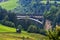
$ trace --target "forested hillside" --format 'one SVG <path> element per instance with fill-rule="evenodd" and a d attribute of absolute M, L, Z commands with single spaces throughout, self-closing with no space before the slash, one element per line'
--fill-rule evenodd
<path fill-rule="evenodd" d="M 26 40 L 24 39 L 29 40 L 60 40 L 60 1 L 58 0 L 0 0 L 0 37 L 1 35 L 0 39 L 3 40 L 7 39 L 6 40 L 8 39 L 13 40 L 17 39 L 15 40 Z"/>

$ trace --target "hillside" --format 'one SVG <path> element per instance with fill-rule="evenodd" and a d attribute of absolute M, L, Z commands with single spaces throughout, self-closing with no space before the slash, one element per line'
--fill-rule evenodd
<path fill-rule="evenodd" d="M 20 3 L 19 0 L 9 0 L 5 2 L 0 2 L 0 6 L 2 6 L 4 8 L 8 10 L 13 10 L 14 8 L 18 7 L 20 4 L 19 4 Z M 43 2 L 40 3 L 46 4 L 47 0 L 42 0 Z M 60 4 L 60 2 L 58 1 L 58 4 Z M 51 3 L 54 3 L 54 2 L 51 2 Z M 18 10 L 19 8 L 17 8 Z M 34 2 L 31 2 L 34 3 Z M 19 2 L 19 3 L 18 3 Z M 25 3 L 24 3 L 25 4 Z M 21 8 L 20 8 L 21 9 Z"/>
<path fill-rule="evenodd" d="M 21 32 L 23 33 L 19 34 L 15 32 L 15 28 L 11 28 L 0 24 L 0 40 L 9 40 L 7 39 L 12 40 L 20 40 L 24 39 L 31 40 L 40 40 L 38 39 L 44 40 L 44 39 L 48 40 L 46 36 L 40 34 L 30 33 L 25 32 L 27 31 L 23 31 Z"/>
<path fill-rule="evenodd" d="M 19 0 L 9 0 L 5 2 L 1 2 L 0 5 L 1 6 L 6 9 L 9 10 L 11 10 L 15 8 L 18 4 L 16 2 Z"/>
<path fill-rule="evenodd" d="M 7 26 L 5 26 L 0 24 L 0 32 L 15 32 L 16 29 L 15 28 L 11 28 Z"/>

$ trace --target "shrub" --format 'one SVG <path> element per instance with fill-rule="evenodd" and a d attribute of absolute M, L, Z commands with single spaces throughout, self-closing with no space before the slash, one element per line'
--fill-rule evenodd
<path fill-rule="evenodd" d="M 56 28 L 53 30 L 51 30 L 47 31 L 47 36 L 48 36 L 50 40 L 60 40 L 60 30 Z"/>
<path fill-rule="evenodd" d="M 38 30 L 37 26 L 33 25 L 31 25 L 29 26 L 27 31 L 29 32 L 36 33 L 38 32 Z"/>
<path fill-rule="evenodd" d="M 5 21 L 3 19 L 1 23 L 4 25 L 12 27 L 15 27 L 15 24 L 14 23 L 10 21 Z"/>
<path fill-rule="evenodd" d="M 18 25 L 16 31 L 17 33 L 21 33 L 22 27 L 21 25 Z"/>

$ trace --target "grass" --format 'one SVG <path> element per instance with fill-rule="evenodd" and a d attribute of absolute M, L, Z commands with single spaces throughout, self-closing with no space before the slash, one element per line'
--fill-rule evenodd
<path fill-rule="evenodd" d="M 60 25 L 56 25 L 56 30 L 59 31 L 60 31 Z"/>
<path fill-rule="evenodd" d="M 9 0 L 6 2 L 2 2 L 1 1 L 0 6 L 2 6 L 2 8 L 4 8 L 8 10 L 11 10 L 15 8 L 18 4 L 16 2 L 19 0 Z"/>
<path fill-rule="evenodd" d="M 7 39 L 12 40 L 23 40 L 21 39 L 30 40 L 47 40 L 49 39 L 45 36 L 40 34 L 33 33 L 29 33 L 25 31 L 22 31 L 22 33 L 18 33 L 14 32 L 17 30 L 15 28 L 11 28 L 7 26 L 1 25 L 0 23 L 0 40 L 9 40 Z"/>
<path fill-rule="evenodd" d="M 0 24 L 0 32 L 15 32 L 16 29 L 15 28 L 11 28 L 7 26 L 5 26 Z"/>

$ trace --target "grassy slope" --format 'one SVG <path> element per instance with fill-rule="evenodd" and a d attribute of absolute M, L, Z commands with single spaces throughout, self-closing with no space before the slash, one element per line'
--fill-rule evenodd
<path fill-rule="evenodd" d="M 41 39 L 41 40 L 45 39 L 48 40 L 47 37 L 44 36 L 44 35 L 32 33 L 27 33 L 26 31 L 22 31 L 22 33 L 21 34 L 15 33 L 16 28 L 15 30 L 15 28 L 11 28 L 0 24 L 0 40 L 9 40 L 7 39 L 12 40 L 22 40 L 23 35 L 25 38 L 26 40 L 37 40 Z M 28 36 L 30 38 L 26 39 Z"/>
<path fill-rule="evenodd" d="M 15 32 L 15 29 L 13 28 L 7 27 L 9 26 L 4 26 L 0 24 L 0 32 Z"/>
<path fill-rule="evenodd" d="M 10 0 L 6 2 L 1 2 L 0 5 L 1 6 L 6 9 L 9 10 L 11 10 L 15 8 L 18 4 L 16 2 L 19 0 Z"/>

